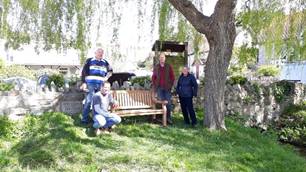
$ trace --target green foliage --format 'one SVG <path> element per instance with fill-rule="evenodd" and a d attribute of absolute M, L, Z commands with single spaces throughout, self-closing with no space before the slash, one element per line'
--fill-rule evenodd
<path fill-rule="evenodd" d="M 170 33 L 170 28 L 168 27 L 170 12 L 170 5 L 168 1 L 169 0 L 163 0 L 160 8 L 159 19 L 159 39 L 163 41 L 167 39 L 168 39 Z"/>
<path fill-rule="evenodd" d="M 306 146 L 306 102 L 303 103 L 298 105 L 292 105 L 287 108 L 281 115 L 279 121 L 277 122 L 277 126 L 279 131 L 278 135 L 279 135 L 280 140 L 294 144 L 300 145 L 302 146 Z"/>
<path fill-rule="evenodd" d="M 13 89 L 14 88 L 14 84 L 8 83 L 0 82 L 0 91 L 9 91 Z"/>
<path fill-rule="evenodd" d="M 228 72 L 229 76 L 241 75 L 242 72 L 246 70 L 246 66 L 245 65 L 235 64 L 231 64 L 229 68 L 228 67 Z"/>
<path fill-rule="evenodd" d="M 252 86 L 254 90 L 254 92 L 257 98 L 260 98 L 261 96 L 261 89 L 260 85 L 256 82 L 252 84 Z"/>
<path fill-rule="evenodd" d="M 10 121 L 8 117 L 3 115 L 0 115 L 0 139 L 11 138 L 13 137 L 14 131 L 14 126 L 15 124 L 11 121 Z"/>
<path fill-rule="evenodd" d="M 1 57 L 0 60 L 0 70 L 5 67 L 5 64 L 3 60 L 2 59 Z"/>
<path fill-rule="evenodd" d="M 18 77 L 23 77 L 34 80 L 35 78 L 35 73 L 34 71 L 27 68 L 23 66 L 17 65 L 11 65 L 9 66 L 5 66 L 1 68 L 0 69 L 0 79 L 2 79 L 11 77 L 20 76 Z"/>
<path fill-rule="evenodd" d="M 145 76 L 141 77 L 135 77 L 132 79 L 131 80 L 131 84 L 133 84 L 137 83 L 141 86 L 144 86 L 146 82 L 147 83 L 151 83 L 151 77 L 149 76 Z"/>
<path fill-rule="evenodd" d="M 253 98 L 254 97 L 248 95 L 243 98 L 243 102 L 246 104 L 248 104 L 252 102 Z"/>
<path fill-rule="evenodd" d="M 306 59 L 306 37 L 305 39 L 306 33 L 306 26 L 305 28 L 306 22 L 306 18 L 305 20 L 306 15 L 306 11 L 305 10 L 301 12 L 294 12 L 287 16 L 286 20 L 289 21 L 290 25 L 289 29 L 289 35 L 285 35 L 287 36 L 284 41 L 286 45 L 283 45 L 282 50 L 281 52 L 287 57 L 288 61 L 301 61 Z"/>
<path fill-rule="evenodd" d="M 178 19 L 179 17 L 178 26 L 177 24 L 178 28 L 178 32 L 176 37 L 177 39 L 177 41 L 184 42 L 187 40 L 188 25 L 186 23 L 186 19 L 184 19 L 184 18 L 180 13 L 179 15 Z"/>
<path fill-rule="evenodd" d="M 257 60 L 258 53 L 258 49 L 254 47 L 247 47 L 247 45 L 245 44 L 241 46 L 239 50 L 238 56 L 239 64 L 255 64 Z"/>
<path fill-rule="evenodd" d="M 195 58 L 199 58 L 200 54 L 200 48 L 204 43 L 204 35 L 203 35 L 193 28 L 192 29 L 193 45 L 194 52 Z"/>
<path fill-rule="evenodd" d="M 281 103 L 285 98 L 286 97 L 290 95 L 291 94 L 293 94 L 294 88 L 294 83 L 293 83 L 286 81 L 279 81 L 281 82 L 274 83 L 274 85 L 272 87 L 273 94 L 275 98 L 276 102 Z"/>
<path fill-rule="evenodd" d="M 260 76 L 274 76 L 272 77 L 278 76 L 280 72 L 280 68 L 277 67 L 272 65 L 262 65 L 264 66 L 260 66 L 257 71 L 257 74 Z"/>
<path fill-rule="evenodd" d="M 45 0 L 23 0 L 17 1 L 5 0 L 3 3 L 3 11 L 0 26 L 0 38 L 7 40 L 6 48 L 12 47 L 11 48 L 15 49 L 19 48 L 21 44 L 28 44 L 31 42 L 37 43 L 37 47 L 41 47 L 45 50 L 54 49 L 61 50 L 70 47 L 80 50 L 81 54 L 85 51 L 88 45 L 87 39 L 89 31 L 87 32 L 90 26 L 92 0 L 85 1 L 83 0 L 70 1 L 66 0 L 57 1 Z M 66 34 L 69 30 L 71 33 Z M 10 23 L 14 20 L 14 24 Z"/>
<path fill-rule="evenodd" d="M 185 65 L 185 61 L 184 56 L 180 55 L 176 56 L 165 56 L 167 57 L 166 59 L 166 63 L 171 64 L 171 66 L 173 67 L 173 71 L 176 79 L 177 78 L 180 76 L 182 69 Z"/>
<path fill-rule="evenodd" d="M 306 29 L 305 25 L 306 21 L 306 14 L 305 10 L 294 9 L 297 7 L 303 9 L 305 2 L 304 0 L 295 2 L 291 1 L 274 1 L 261 0 L 257 1 L 250 1 L 246 3 L 245 10 L 238 15 L 238 22 L 240 26 L 244 29 L 248 31 L 252 38 L 252 45 L 264 45 L 266 53 L 265 51 L 266 58 L 274 59 L 285 58 L 289 61 L 305 60 L 306 57 L 305 52 L 306 48 L 305 39 L 306 38 L 301 35 L 305 34 Z M 285 4 L 290 9 L 289 14 L 284 12 L 284 8 Z M 296 3 L 293 5 L 291 4 Z"/>
<path fill-rule="evenodd" d="M 227 81 L 226 80 L 227 84 L 234 85 L 238 84 L 243 85 L 247 82 L 247 78 L 242 76 L 236 75 L 238 76 L 231 76 Z"/>
<path fill-rule="evenodd" d="M 75 75 L 76 76 L 70 76 L 72 77 L 68 78 L 68 82 L 69 86 L 75 86 L 76 85 L 79 80 L 80 82 L 80 77 L 79 77 Z"/>
<path fill-rule="evenodd" d="M 64 80 L 64 76 L 61 74 L 54 74 L 52 75 L 48 78 L 47 83 L 46 83 L 49 88 L 51 87 L 51 83 L 53 82 L 57 88 L 59 88 L 63 87 L 65 82 Z"/>

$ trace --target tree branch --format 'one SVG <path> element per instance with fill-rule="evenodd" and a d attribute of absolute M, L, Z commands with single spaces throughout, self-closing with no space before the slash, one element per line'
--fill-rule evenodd
<path fill-rule="evenodd" d="M 206 34 L 210 31 L 209 26 L 211 22 L 211 18 L 202 14 L 194 5 L 193 3 L 188 0 L 168 0 L 177 10 L 183 14 L 190 23 L 194 26 L 197 31 L 201 33 Z"/>
<path fill-rule="evenodd" d="M 234 8 L 236 7 L 237 1 L 238 0 L 218 0 L 215 6 L 214 12 L 212 16 L 213 20 L 215 20 L 215 17 L 219 18 L 219 21 L 228 21 L 228 19 L 227 18 L 236 16 L 232 13 L 234 13 Z"/>

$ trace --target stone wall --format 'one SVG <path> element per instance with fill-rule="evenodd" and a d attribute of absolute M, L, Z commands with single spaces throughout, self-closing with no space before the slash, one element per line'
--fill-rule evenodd
<path fill-rule="evenodd" d="M 39 115 L 45 112 L 52 111 L 59 111 L 64 112 L 70 114 L 77 114 L 81 113 L 82 107 L 82 102 L 84 95 L 80 92 L 67 92 L 61 91 L 63 92 L 47 91 L 49 90 L 43 91 L 34 91 L 36 92 L 20 91 L 15 90 L 8 92 L 0 92 L 0 115 L 7 115 L 13 119 L 17 119 L 21 118 L 25 114 L 30 114 Z"/>
<path fill-rule="evenodd" d="M 267 84 L 260 84 L 257 82 L 247 82 L 242 85 L 237 84 L 233 85 L 227 84 L 225 94 L 225 104 L 226 114 L 238 114 L 246 118 L 246 125 L 266 128 L 269 123 L 274 120 L 277 120 L 279 116 L 288 105 L 292 104 L 296 104 L 306 99 L 306 86 L 301 83 L 297 83 L 285 81 L 280 81 Z M 58 92 L 46 90 L 47 91 L 18 91 L 18 90 L 7 92 L 0 92 L 0 114 L 6 114 L 14 118 L 18 118 L 24 114 L 29 113 L 38 115 L 48 111 L 59 111 L 71 114 L 80 114 L 82 110 L 82 101 L 84 97 L 84 93 L 80 92 L 75 89 Z M 203 108 L 204 94 L 203 85 L 200 85 L 198 97 L 194 99 L 194 104 L 195 108 Z M 173 96 L 174 111 L 179 112 L 180 110 L 179 102 L 177 97 Z"/>
<path fill-rule="evenodd" d="M 257 126 L 262 128 L 266 128 L 270 122 L 274 120 L 278 120 L 279 116 L 283 111 L 287 107 L 291 104 L 297 104 L 305 100 L 306 100 L 306 85 L 300 83 L 296 83 L 288 81 L 279 81 L 271 83 L 267 84 L 260 84 L 257 82 L 247 82 L 243 85 L 238 84 L 234 85 L 227 84 L 224 98 L 225 102 L 226 115 L 235 114 L 241 115 L 247 120 L 246 125 L 251 126 Z M 204 92 L 202 85 L 199 91 L 199 95 L 195 101 L 195 106 L 199 108 L 203 108 Z"/>

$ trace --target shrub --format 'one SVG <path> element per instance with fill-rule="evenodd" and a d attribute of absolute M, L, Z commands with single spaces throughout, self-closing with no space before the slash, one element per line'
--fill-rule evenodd
<path fill-rule="evenodd" d="M 72 76 L 67 79 L 69 86 L 74 86 L 78 83 L 77 82 L 81 80 L 80 77 L 79 77 L 75 75 L 73 76 Z"/>
<path fill-rule="evenodd" d="M 47 85 L 50 89 L 51 85 L 51 84 L 53 81 L 55 85 L 58 89 L 59 88 L 63 87 L 65 82 L 64 79 L 63 75 L 61 74 L 55 74 L 51 75 L 47 81 Z"/>
<path fill-rule="evenodd" d="M 273 94 L 275 98 L 276 102 L 280 103 L 281 102 L 283 101 L 286 96 L 288 96 L 293 93 L 294 85 L 294 83 L 291 83 L 287 81 L 281 81 L 276 83 L 275 83 L 272 88 L 273 90 Z"/>
<path fill-rule="evenodd" d="M 279 129 L 279 139 L 283 141 L 298 145 L 305 146 L 306 146 L 306 104 L 304 101 L 304 103 L 297 105 L 292 105 L 287 108 L 281 115 L 279 120 L 277 124 L 277 129 Z"/>
<path fill-rule="evenodd" d="M 14 88 L 14 84 L 10 83 L 8 83 L 0 82 L 0 91 L 9 91 L 13 89 Z"/>
<path fill-rule="evenodd" d="M 227 83 L 231 85 L 235 85 L 238 84 L 243 85 L 247 82 L 247 78 L 239 75 L 235 75 L 237 76 L 231 76 L 227 81 Z"/>
<path fill-rule="evenodd" d="M 144 86 L 146 82 L 147 83 L 150 83 L 151 81 L 151 80 L 150 76 L 145 76 L 141 77 L 136 77 L 131 80 L 131 84 L 133 84 L 137 83 L 141 86 Z"/>
<path fill-rule="evenodd" d="M 23 66 L 17 65 L 12 65 L 8 66 L 0 67 L 0 78 L 5 79 L 3 78 L 15 77 L 15 76 L 28 78 L 29 79 L 35 80 L 35 73 L 34 71 L 27 68 Z"/>
<path fill-rule="evenodd" d="M 228 71 L 229 75 L 238 75 L 244 72 L 245 68 L 245 66 L 237 64 L 232 64 L 234 65 L 230 65 L 230 68 L 229 66 Z"/>
<path fill-rule="evenodd" d="M 257 71 L 257 74 L 260 76 L 271 76 L 275 77 L 275 76 L 279 75 L 280 71 L 280 69 L 275 66 L 269 65 L 263 65 L 265 66 L 260 66 Z"/>

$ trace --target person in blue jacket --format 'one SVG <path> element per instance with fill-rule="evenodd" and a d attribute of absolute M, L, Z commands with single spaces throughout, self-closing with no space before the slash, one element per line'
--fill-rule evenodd
<path fill-rule="evenodd" d="M 195 112 L 193 106 L 193 102 L 192 98 L 197 96 L 198 85 L 196 81 L 196 79 L 193 74 L 190 74 L 189 71 L 188 67 L 184 67 L 180 76 L 177 83 L 176 92 L 179 96 L 180 103 L 182 112 L 184 117 L 184 121 L 186 125 L 190 125 L 194 126 L 197 124 L 197 120 Z M 190 124 L 190 120 L 191 118 L 191 122 Z"/>

